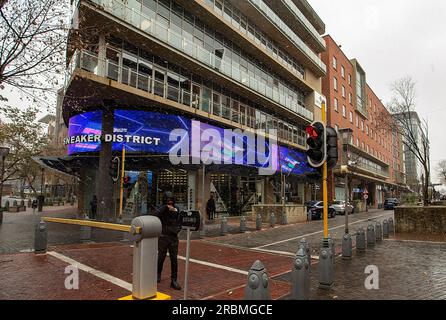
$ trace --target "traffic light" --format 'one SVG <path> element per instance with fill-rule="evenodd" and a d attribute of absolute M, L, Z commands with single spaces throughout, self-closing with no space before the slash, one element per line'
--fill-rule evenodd
<path fill-rule="evenodd" d="M 306 131 L 309 137 L 307 140 L 308 149 L 307 147 L 307 159 L 310 166 L 314 168 L 318 168 L 322 166 L 326 159 L 326 129 L 325 125 L 321 122 L 314 122 L 312 125 L 306 128 Z"/>
<path fill-rule="evenodd" d="M 338 161 L 338 138 L 337 133 L 335 129 L 327 125 L 326 130 L 326 143 L 327 165 L 327 169 L 331 169 L 335 167 Z"/>
<path fill-rule="evenodd" d="M 130 184 L 130 178 L 129 176 L 125 176 L 123 180 L 123 188 L 127 188 L 125 189 L 129 188 Z"/>
<path fill-rule="evenodd" d="M 110 160 L 109 173 L 112 178 L 112 179 L 115 183 L 118 179 L 119 177 L 119 171 L 120 161 L 118 157 L 116 157 Z"/>

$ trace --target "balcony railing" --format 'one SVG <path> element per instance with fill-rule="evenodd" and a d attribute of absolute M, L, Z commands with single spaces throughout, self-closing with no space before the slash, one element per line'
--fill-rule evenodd
<path fill-rule="evenodd" d="M 110 60 L 103 60 L 99 59 L 97 54 L 87 51 L 76 51 L 71 60 L 70 66 L 67 70 L 66 76 L 65 85 L 69 85 L 75 69 L 78 68 L 88 71 L 96 75 L 105 77 L 172 101 L 177 102 L 192 109 L 192 111 L 197 109 L 212 115 L 244 125 L 253 129 L 276 129 L 279 122 L 285 125 L 285 127 L 292 126 L 275 118 L 273 119 L 276 124 L 275 128 L 266 122 L 261 126 L 255 116 L 250 116 L 256 112 L 240 112 L 241 110 L 235 109 L 221 102 L 217 103 L 212 100 L 211 96 L 207 97 L 198 94 L 194 94 L 189 90 L 172 86 L 166 82 L 155 79 L 152 76 L 138 72 L 133 69 L 116 63 Z M 289 129 L 283 133 L 279 133 L 279 138 L 305 147 L 305 140 L 296 130 L 293 134 Z"/>
<path fill-rule="evenodd" d="M 326 72 L 326 66 L 319 57 L 319 56 L 312 51 L 292 30 L 284 23 L 276 13 L 272 10 L 261 0 L 247 0 L 256 8 L 282 32 L 290 41 L 294 43 L 298 49 L 305 53 L 325 74 Z"/>
<path fill-rule="evenodd" d="M 282 0 L 282 1 L 288 8 L 297 18 L 307 29 L 320 44 L 325 48 L 326 46 L 325 42 L 323 39 L 314 27 L 308 20 L 304 15 L 296 6 L 293 2 L 292 0 Z"/>
<path fill-rule="evenodd" d="M 167 28 L 137 10 L 130 8 L 119 1 L 115 0 L 90 0 L 103 7 L 105 11 L 110 13 L 150 35 L 168 44 L 174 48 L 210 67 L 216 72 L 223 74 L 236 81 L 240 84 L 252 90 L 277 103 L 287 109 L 311 121 L 313 120 L 314 114 L 302 106 L 296 101 L 285 96 L 277 90 L 267 86 L 267 84 L 260 81 L 228 63 L 219 57 L 193 42 L 168 28 Z"/>

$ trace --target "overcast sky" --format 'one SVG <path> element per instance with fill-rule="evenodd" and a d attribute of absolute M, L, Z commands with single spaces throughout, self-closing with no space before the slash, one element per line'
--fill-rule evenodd
<path fill-rule="evenodd" d="M 427 119 L 430 127 L 429 131 L 431 146 L 431 166 L 433 170 L 440 159 L 446 159 L 446 117 L 446 102 L 444 96 L 446 92 L 446 36 L 445 32 L 446 16 L 446 1 L 438 0 L 360 0 L 308 0 L 326 25 L 326 33 L 330 34 L 349 58 L 356 58 L 365 70 L 368 83 L 385 104 L 390 100 L 390 84 L 395 80 L 408 75 L 412 77 L 417 83 L 417 105 L 416 110 L 421 118 Z M 434 171 L 433 183 L 437 181 L 437 175 Z"/>

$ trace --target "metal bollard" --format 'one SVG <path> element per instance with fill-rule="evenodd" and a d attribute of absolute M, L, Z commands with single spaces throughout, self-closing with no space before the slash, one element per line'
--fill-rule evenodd
<path fill-rule="evenodd" d="M 262 228 L 262 217 L 259 213 L 256 218 L 256 230 L 261 230 Z"/>
<path fill-rule="evenodd" d="M 309 244 L 304 237 L 303 239 L 301 239 L 299 243 L 298 250 L 303 249 L 305 254 L 306 254 L 309 264 L 309 270 L 311 273 L 311 253 Z"/>
<path fill-rule="evenodd" d="M 373 225 L 374 224 L 369 224 L 367 228 L 367 244 L 368 246 L 372 246 L 375 245 L 376 240 L 375 229 Z"/>
<path fill-rule="evenodd" d="M 378 241 L 382 241 L 383 239 L 382 227 L 380 222 L 376 222 L 375 227 L 375 233 L 377 243 Z"/>
<path fill-rule="evenodd" d="M 384 238 L 388 238 L 389 236 L 389 231 L 388 222 L 386 218 L 383 222 L 383 236 Z"/>
<path fill-rule="evenodd" d="M 342 240 L 342 258 L 345 259 L 350 259 L 352 256 L 352 238 L 350 234 L 349 233 L 345 233 Z"/>
<path fill-rule="evenodd" d="M 152 216 L 140 216 L 132 219 L 130 235 L 132 241 L 134 241 L 133 256 L 133 261 L 132 296 L 136 299 L 148 299 L 157 295 L 157 262 L 158 240 L 162 230 L 161 222 L 158 217 Z M 142 231 L 138 234 L 134 233 L 137 227 L 141 227 Z"/>
<path fill-rule="evenodd" d="M 389 218 L 388 221 L 389 235 L 395 235 L 394 224 L 393 218 Z"/>
<path fill-rule="evenodd" d="M 361 252 L 365 252 L 366 250 L 366 239 L 365 232 L 363 228 L 359 228 L 356 234 L 356 247 L 357 251 Z"/>
<path fill-rule="evenodd" d="M 330 234 L 328 234 L 329 247 L 332 253 L 331 257 L 332 259 L 332 263 L 334 263 L 334 259 L 336 255 L 335 244 L 334 239 L 332 239 Z"/>
<path fill-rule="evenodd" d="M 227 220 L 226 217 L 223 217 L 221 220 L 221 235 L 226 235 L 228 232 Z"/>
<path fill-rule="evenodd" d="M 248 276 L 247 284 L 244 290 L 244 300 L 271 300 L 271 296 L 270 292 L 268 275 L 264 266 L 260 260 L 256 260 L 252 266 L 249 271 Z"/>
<path fill-rule="evenodd" d="M 34 247 L 34 252 L 37 254 L 42 253 L 46 253 L 47 245 L 47 234 L 46 223 L 43 221 L 41 221 L 36 224 L 35 230 Z"/>
<path fill-rule="evenodd" d="M 300 248 L 297 253 L 294 262 L 291 277 L 291 293 L 292 299 L 297 300 L 309 300 L 310 296 L 310 269 L 309 267 L 310 263 L 304 249 Z"/>
<path fill-rule="evenodd" d="M 81 242 L 87 242 L 91 241 L 91 236 L 92 228 L 89 226 L 81 226 L 80 231 L 80 238 Z"/>
<path fill-rule="evenodd" d="M 246 232 L 246 217 L 242 216 L 240 220 L 240 232 L 242 233 Z"/>
<path fill-rule="evenodd" d="M 270 217 L 270 227 L 273 228 L 275 227 L 276 219 L 274 212 L 271 212 Z"/>
<path fill-rule="evenodd" d="M 329 243 L 324 241 L 323 246 L 320 253 L 318 266 L 319 276 L 319 288 L 327 290 L 331 288 L 333 284 L 333 265 L 332 252 L 330 246 L 329 248 Z"/>
<path fill-rule="evenodd" d="M 288 223 L 288 218 L 286 213 L 284 212 L 282 212 L 281 215 L 281 224 L 283 225 L 287 225 Z"/>

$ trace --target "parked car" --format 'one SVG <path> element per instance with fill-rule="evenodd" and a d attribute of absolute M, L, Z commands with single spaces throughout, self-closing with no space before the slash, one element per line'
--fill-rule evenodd
<path fill-rule="evenodd" d="M 311 219 L 314 220 L 318 220 L 322 219 L 323 215 L 323 202 L 321 201 L 317 201 L 319 202 L 315 202 L 310 208 L 309 206 L 308 213 L 312 214 L 311 215 Z M 329 206 L 328 209 L 328 217 L 331 218 L 335 217 L 336 215 L 336 210 L 332 207 L 334 206 Z"/>
<path fill-rule="evenodd" d="M 345 201 L 343 200 L 335 200 L 334 202 L 333 200 L 332 207 L 336 210 L 336 214 L 339 214 L 344 215 L 346 211 Z M 348 202 L 347 206 L 349 214 L 354 214 L 354 206 L 349 203 Z"/>
<path fill-rule="evenodd" d="M 399 203 L 398 199 L 394 198 L 386 198 L 384 204 L 384 209 L 387 210 L 394 210 L 394 209 Z"/>

